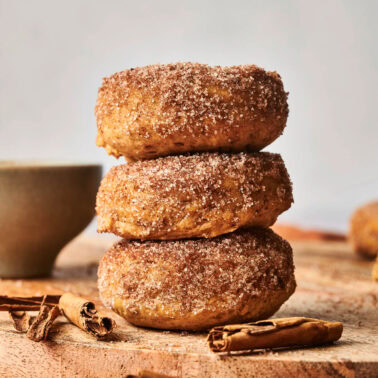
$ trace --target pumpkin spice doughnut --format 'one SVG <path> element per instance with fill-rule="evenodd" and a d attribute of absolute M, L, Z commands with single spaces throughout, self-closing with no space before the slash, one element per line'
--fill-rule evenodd
<path fill-rule="evenodd" d="M 371 202 L 357 209 L 353 214 L 350 221 L 350 225 L 349 238 L 355 251 L 362 256 L 369 258 L 374 258 L 378 253 L 378 201 Z"/>
<path fill-rule="evenodd" d="M 212 237 L 233 231 L 241 227 L 261 226 L 268 227 L 274 223 L 278 215 L 289 208 L 293 202 L 291 182 L 280 155 L 263 152 L 231 154 L 219 153 L 205 153 L 190 155 L 170 156 L 153 160 L 141 161 L 113 167 L 102 180 L 97 197 L 98 232 L 110 232 L 128 239 L 175 239 L 197 237 Z"/>
<path fill-rule="evenodd" d="M 204 330 L 214 326 L 229 323 L 238 323 L 268 318 L 275 313 L 294 291 L 296 287 L 292 251 L 289 244 L 271 230 L 258 228 L 239 231 L 212 239 L 181 240 L 173 241 L 134 241 L 122 240 L 107 251 L 101 260 L 98 272 L 98 284 L 101 300 L 131 323 L 140 326 L 164 329 L 191 330 Z"/>
<path fill-rule="evenodd" d="M 378 282 L 378 255 L 375 262 L 375 263 L 373 267 L 372 274 L 372 279 Z"/>
<path fill-rule="evenodd" d="M 254 65 L 224 67 L 193 63 L 176 63 L 178 64 L 153 65 L 122 71 L 104 79 L 99 91 L 95 112 L 98 128 L 97 145 L 105 148 L 108 153 L 117 157 L 122 155 L 129 160 L 141 160 L 188 152 L 213 151 L 258 151 L 271 143 L 282 134 L 288 115 L 287 95 L 280 77 L 276 72 L 268 72 Z"/>

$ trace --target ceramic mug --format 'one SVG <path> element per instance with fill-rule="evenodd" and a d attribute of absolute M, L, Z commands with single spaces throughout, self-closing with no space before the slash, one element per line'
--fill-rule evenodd
<path fill-rule="evenodd" d="M 95 215 L 95 200 L 102 173 L 102 166 L 95 164 L 79 164 L 44 162 L 0 162 L 0 278 L 24 278 L 50 275 L 56 258 L 61 249 L 87 226 Z"/>

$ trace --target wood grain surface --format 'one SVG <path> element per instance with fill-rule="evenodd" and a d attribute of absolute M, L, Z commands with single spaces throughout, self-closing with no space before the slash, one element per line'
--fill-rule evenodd
<path fill-rule="evenodd" d="M 0 313 L 0 377 L 120 377 L 146 370 L 178 377 L 321 377 L 329 376 L 346 377 L 378 377 L 378 284 L 371 280 L 372 262 L 365 261 L 354 254 L 346 243 L 341 241 L 301 240 L 292 243 L 294 250 L 298 287 L 295 293 L 275 316 L 279 317 L 302 316 L 341 321 L 345 324 L 342 338 L 337 343 L 328 346 L 271 352 L 242 353 L 238 355 L 217 355 L 210 352 L 206 343 L 206 334 L 182 333 L 135 328 L 107 309 L 107 313 L 117 321 L 117 330 L 110 341 L 98 341 L 59 317 L 49 341 L 36 343 L 14 330 L 7 313 Z M 25 296 L 29 295 L 58 294 L 68 291 L 94 300 L 101 309 L 96 286 L 96 273 L 98 261 L 105 250 L 115 239 L 81 236 L 65 248 L 59 257 L 52 277 L 43 279 L 13 280 L 0 280 L 0 294 Z"/>

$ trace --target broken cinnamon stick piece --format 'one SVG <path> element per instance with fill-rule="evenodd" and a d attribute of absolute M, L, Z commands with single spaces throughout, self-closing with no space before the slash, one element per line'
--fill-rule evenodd
<path fill-rule="evenodd" d="M 207 339 L 210 349 L 214 352 L 224 352 L 248 350 L 261 349 L 269 349 L 289 347 L 312 346 L 330 343 L 339 339 L 343 330 L 343 326 L 341 322 L 330 322 L 317 319 L 298 317 L 285 318 L 265 320 L 252 323 L 229 325 L 212 328 Z"/>
<path fill-rule="evenodd" d="M 32 340 L 37 342 L 42 340 L 46 340 L 50 329 L 55 319 L 60 315 L 60 311 L 58 306 L 51 307 L 43 304 L 40 309 L 40 311 L 31 324 L 27 331 L 27 337 Z"/>
<path fill-rule="evenodd" d="M 23 332 L 27 332 L 33 320 L 33 319 L 30 315 L 23 311 L 10 311 L 9 313 L 10 317 L 13 322 L 14 328 L 18 331 Z"/>
<path fill-rule="evenodd" d="M 70 293 L 67 293 L 62 295 L 59 302 L 59 306 L 63 314 L 74 324 L 83 330 L 97 338 L 103 338 L 111 333 L 116 325 L 114 321 L 111 318 L 104 316 L 95 309 L 94 303 Z"/>

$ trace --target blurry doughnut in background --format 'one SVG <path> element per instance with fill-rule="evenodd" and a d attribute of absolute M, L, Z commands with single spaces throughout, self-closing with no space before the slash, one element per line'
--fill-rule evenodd
<path fill-rule="evenodd" d="M 356 253 L 368 258 L 374 258 L 378 253 L 378 200 L 364 205 L 356 210 L 353 214 L 350 221 L 349 239 Z"/>
<path fill-rule="evenodd" d="M 375 263 L 375 264 L 373 268 L 372 276 L 373 280 L 377 281 L 378 283 L 378 255 Z"/>

